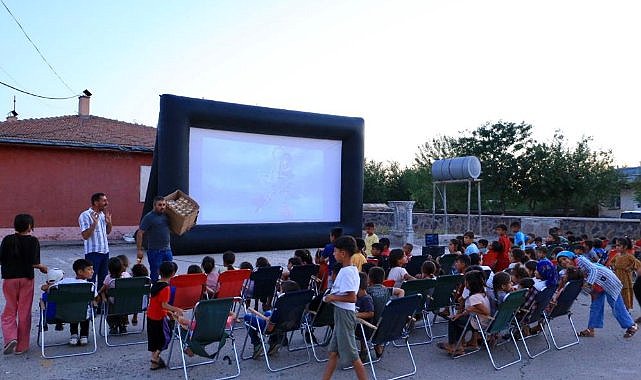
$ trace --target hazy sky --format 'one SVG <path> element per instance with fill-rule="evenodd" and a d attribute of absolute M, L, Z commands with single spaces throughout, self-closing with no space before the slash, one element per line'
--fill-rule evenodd
<path fill-rule="evenodd" d="M 366 158 L 411 163 L 419 145 L 437 135 L 451 135 L 499 119 L 533 124 L 536 138 L 549 139 L 557 128 L 574 141 L 583 135 L 594 136 L 598 149 L 612 149 L 618 164 L 640 166 L 641 86 L 641 1 L 518 1 L 514 0 L 430 1 L 147 1 L 3 0 L 60 76 L 74 91 L 69 91 L 48 68 L 0 3 L 0 81 L 46 96 L 72 96 L 87 88 L 92 92 L 91 111 L 94 115 L 156 126 L 160 93 L 279 108 L 364 117 Z M 17 95 L 17 111 L 22 119 L 77 113 L 77 99 L 52 101 L 39 100 L 0 86 L 0 112 L 11 111 L 13 95 Z"/>

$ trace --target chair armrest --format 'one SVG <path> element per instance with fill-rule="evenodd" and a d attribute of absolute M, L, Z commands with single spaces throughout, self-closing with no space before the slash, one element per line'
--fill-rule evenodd
<path fill-rule="evenodd" d="M 360 318 L 356 318 L 356 321 L 361 324 L 365 326 L 374 330 L 378 329 L 377 328 L 377 327 L 366 321 Z"/>
<path fill-rule="evenodd" d="M 264 320 L 269 321 L 269 317 L 266 316 L 254 309 L 250 307 L 246 309 L 258 317 Z"/>

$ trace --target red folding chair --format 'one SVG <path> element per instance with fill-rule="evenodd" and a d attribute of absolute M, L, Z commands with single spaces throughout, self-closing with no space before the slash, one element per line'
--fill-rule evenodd
<path fill-rule="evenodd" d="M 218 280 L 218 291 L 216 294 L 216 298 L 241 297 L 244 285 L 251 275 L 251 270 L 247 269 L 239 269 L 237 270 L 232 270 L 226 271 L 220 274 Z"/>
<path fill-rule="evenodd" d="M 395 280 L 389 279 L 385 280 L 384 280 L 382 284 L 386 287 L 394 287 L 395 284 Z"/>
<path fill-rule="evenodd" d="M 170 285 L 175 291 L 172 305 L 185 310 L 192 310 L 198 302 L 202 299 L 206 286 L 207 275 L 203 273 L 196 273 L 194 274 L 184 274 L 173 277 L 170 281 Z"/>

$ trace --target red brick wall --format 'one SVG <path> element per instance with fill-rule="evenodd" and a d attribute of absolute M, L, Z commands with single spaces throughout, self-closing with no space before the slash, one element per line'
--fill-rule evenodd
<path fill-rule="evenodd" d="M 98 192 L 106 192 L 113 216 L 114 225 L 126 226 L 138 225 L 143 203 L 139 201 L 140 166 L 151 165 L 152 153 L 133 153 L 50 147 L 0 145 L 0 227 L 13 227 L 13 217 L 19 213 L 28 213 L 34 216 L 36 227 L 53 227 L 78 226 L 77 218 L 80 213 L 89 207 L 91 194 Z"/>

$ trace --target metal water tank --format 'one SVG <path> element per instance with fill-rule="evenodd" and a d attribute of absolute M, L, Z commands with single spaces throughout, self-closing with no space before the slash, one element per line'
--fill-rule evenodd
<path fill-rule="evenodd" d="M 432 165 L 432 175 L 433 181 L 463 180 L 476 179 L 481 175 L 481 164 L 479 159 L 474 156 L 465 156 L 463 157 L 459 157 L 434 161 Z"/>

